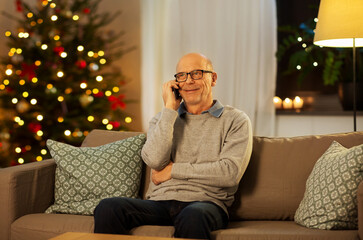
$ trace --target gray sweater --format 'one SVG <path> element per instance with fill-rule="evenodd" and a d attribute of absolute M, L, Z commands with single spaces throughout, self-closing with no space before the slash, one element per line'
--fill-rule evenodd
<path fill-rule="evenodd" d="M 221 207 L 227 212 L 227 207 L 232 204 L 236 190 L 249 161 L 252 148 L 252 133 L 250 120 L 245 113 L 230 106 L 224 106 L 224 110 L 220 116 L 216 117 L 209 113 L 198 115 L 184 114 L 179 116 L 177 111 L 165 108 L 151 120 L 146 142 L 142 150 L 142 157 L 145 163 L 153 169 L 161 170 L 172 160 L 174 164 L 172 168 L 171 179 L 158 185 L 151 183 L 147 193 L 147 198 L 151 200 L 174 200 L 190 202 L 195 201 L 210 201 Z"/>

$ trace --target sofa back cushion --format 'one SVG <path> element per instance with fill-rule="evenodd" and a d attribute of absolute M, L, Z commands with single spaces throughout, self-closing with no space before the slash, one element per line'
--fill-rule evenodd
<path fill-rule="evenodd" d="M 320 157 L 328 148 L 334 140 L 346 147 L 349 148 L 363 143 L 363 132 L 347 133 L 283 138 L 279 137 L 272 138 L 266 137 L 254 137 L 252 155 L 249 165 L 240 183 L 239 188 L 235 196 L 235 201 L 230 210 L 230 215 L 232 220 L 293 220 L 295 212 L 304 194 L 306 181 L 312 170 L 316 162 Z"/>

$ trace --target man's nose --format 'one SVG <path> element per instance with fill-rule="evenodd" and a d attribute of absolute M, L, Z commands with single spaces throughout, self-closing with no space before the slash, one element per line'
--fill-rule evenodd
<path fill-rule="evenodd" d="M 192 78 L 190 72 L 188 75 L 187 73 L 186 83 L 191 84 L 189 83 L 194 83 L 194 80 Z"/>

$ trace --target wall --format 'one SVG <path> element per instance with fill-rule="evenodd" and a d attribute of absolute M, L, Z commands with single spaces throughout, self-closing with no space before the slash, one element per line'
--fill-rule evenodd
<path fill-rule="evenodd" d="M 115 62 L 115 66 L 121 68 L 129 83 L 125 86 L 126 91 L 125 93 L 128 100 L 133 100 L 133 103 L 129 103 L 125 111 L 133 120 L 128 126 L 129 130 L 141 131 L 141 117 L 140 96 L 141 90 L 140 78 L 141 58 L 140 35 L 140 0 L 105 0 L 100 3 L 99 10 L 101 12 L 105 11 L 110 12 L 121 10 L 122 12 L 108 27 L 115 30 L 116 34 L 120 30 L 126 32 L 122 39 L 123 39 L 125 48 L 130 47 L 136 47 L 133 51 L 127 53 L 119 60 Z M 7 54 L 9 49 L 6 45 L 6 38 L 4 34 L 6 30 L 12 30 L 16 27 L 16 23 L 0 13 L 0 53 L 2 56 Z M 16 10 L 15 0 L 0 0 L 0 12 L 4 11 L 15 16 L 19 16 Z M 30 5 L 37 4 L 38 0 L 26 0 Z"/>
<path fill-rule="evenodd" d="M 350 115 L 337 115 L 333 116 L 315 115 L 276 115 L 275 136 L 284 137 L 298 136 L 318 134 L 327 134 L 336 133 L 349 132 L 353 131 L 353 113 Z M 363 131 L 363 118 L 362 113 L 359 113 L 357 117 L 357 122 L 356 126 L 358 131 Z"/>

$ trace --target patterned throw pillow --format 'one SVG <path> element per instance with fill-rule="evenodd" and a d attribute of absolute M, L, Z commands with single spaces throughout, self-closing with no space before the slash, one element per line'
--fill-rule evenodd
<path fill-rule="evenodd" d="M 72 214 L 93 215 L 94 209 L 100 201 L 105 198 L 119 196 L 137 198 L 139 189 L 142 171 L 142 167 L 141 150 L 146 138 L 145 134 L 141 134 L 136 136 L 97 147 L 77 147 L 47 139 L 47 146 L 56 163 L 55 184 L 55 203 L 46 210 L 46 213 L 65 213 Z"/>
<path fill-rule="evenodd" d="M 363 178 L 363 145 L 356 146 L 348 149 L 339 144 L 338 142 L 334 141 L 325 153 L 319 159 L 316 163 L 307 181 L 304 196 L 295 214 L 295 221 L 299 224 L 310 228 L 325 229 L 357 229 L 357 189 L 359 184 Z"/>

